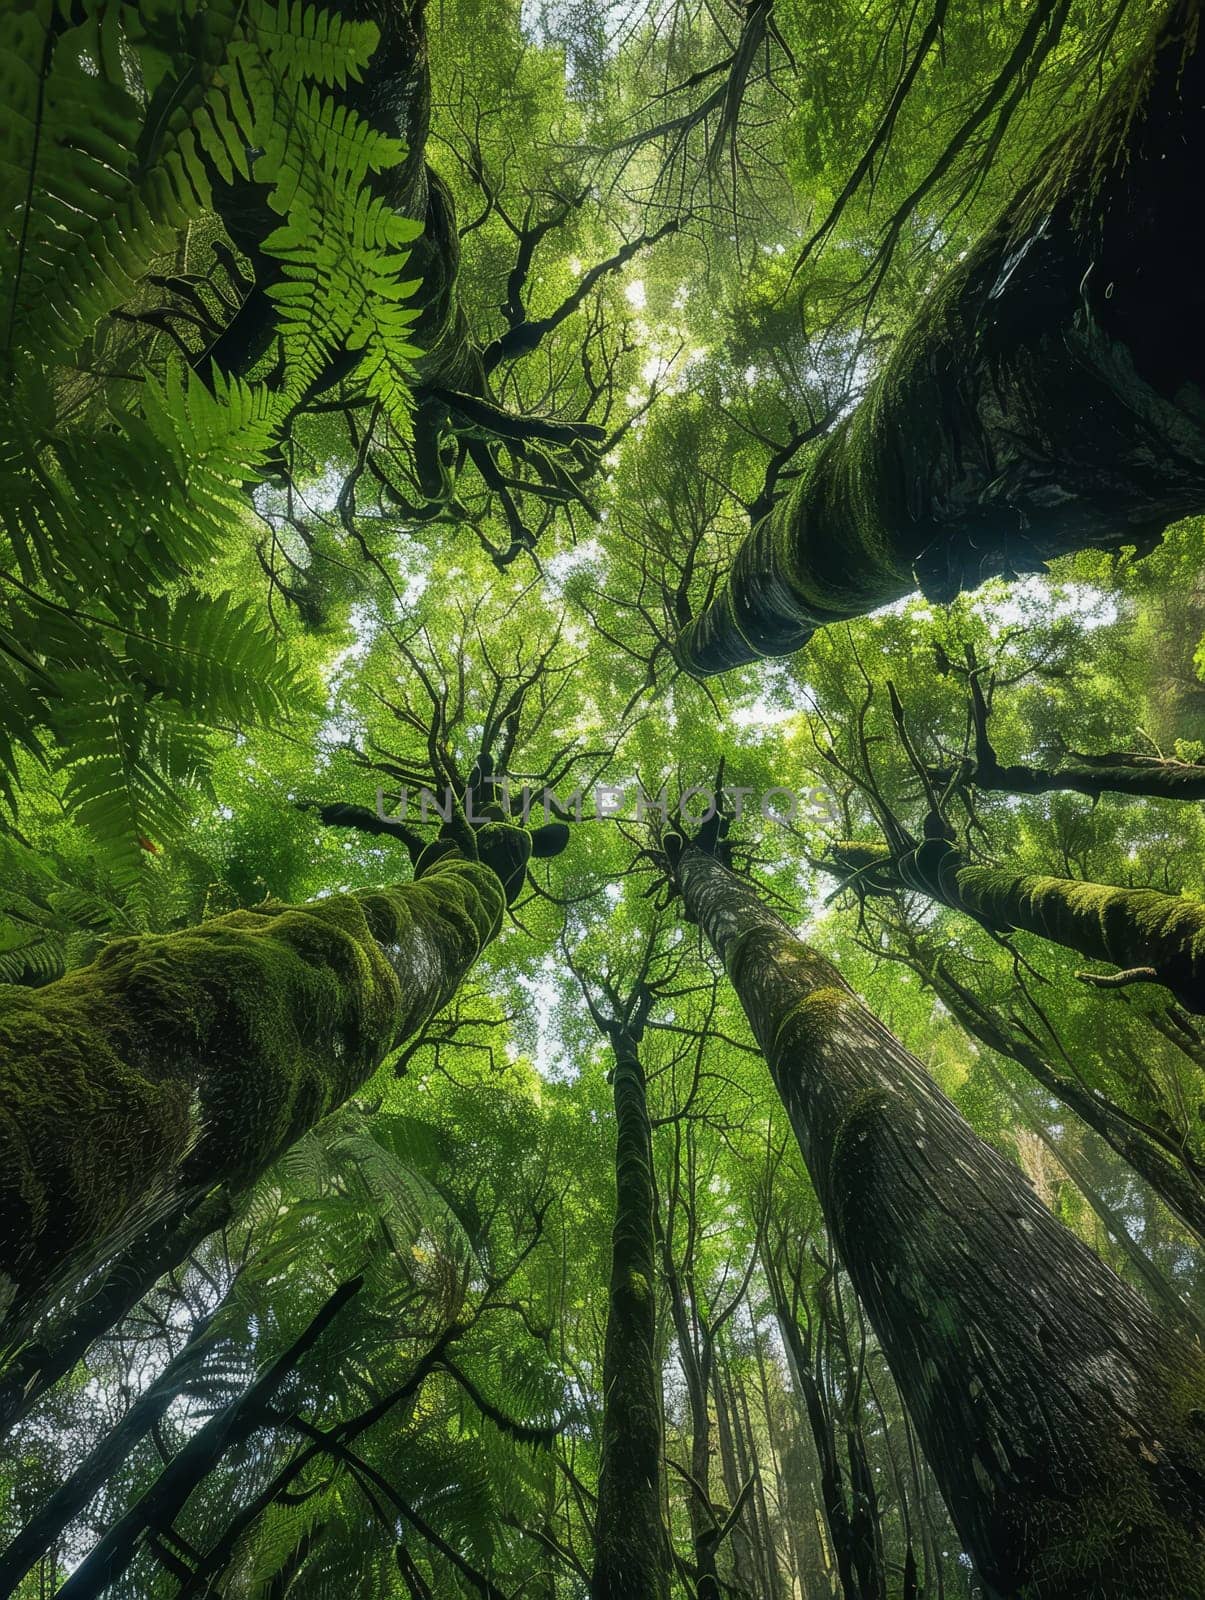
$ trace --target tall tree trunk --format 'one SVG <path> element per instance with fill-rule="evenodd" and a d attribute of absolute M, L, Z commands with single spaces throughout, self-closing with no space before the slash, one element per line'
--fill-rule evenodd
<path fill-rule="evenodd" d="M 1071 550 L 1151 542 L 1174 520 L 1205 510 L 1205 434 L 1200 403 L 1205 371 L 1199 245 L 1191 222 L 1202 157 L 1204 56 L 1197 42 L 1198 0 L 1181 0 L 1094 110 L 1035 165 L 1032 176 L 990 231 L 928 299 L 861 405 L 827 440 L 798 484 L 744 539 L 718 598 L 683 631 L 675 652 L 687 672 L 705 676 L 765 656 L 797 651 L 820 624 L 866 613 L 919 587 L 941 600 L 994 574 L 1025 572 Z"/>
<path fill-rule="evenodd" d="M 705 1331 L 696 1345 L 695 1332 L 680 1276 L 666 1241 L 662 1238 L 663 1270 L 670 1299 L 671 1314 L 686 1386 L 691 1426 L 691 1483 L 688 1487 L 688 1512 L 695 1569 L 696 1600 L 721 1600 L 716 1565 L 715 1525 L 710 1496 L 710 1416 L 708 1396 L 712 1358 L 712 1344 Z"/>
<path fill-rule="evenodd" d="M 446 1003 L 502 922 L 503 884 L 493 868 L 454 853 L 440 857 L 412 883 L 290 906 L 267 906 L 223 916 L 184 932 L 117 939 L 92 963 L 37 991 L 8 986 L 0 1000 L 0 1267 L 11 1300 L 36 1300 L 69 1270 L 81 1271 L 154 1213 L 223 1183 L 238 1188 L 262 1172 L 276 1155 L 361 1086 L 388 1054 Z"/>
<path fill-rule="evenodd" d="M 844 1600 L 881 1600 L 881 1587 L 866 1589 L 856 1558 L 857 1544 L 838 1451 L 835 1422 L 813 1366 L 813 1335 L 801 1329 L 784 1291 L 778 1268 L 770 1265 L 767 1274 L 776 1316 L 788 1357 L 789 1366 L 815 1448 L 820 1474 L 820 1498 Z"/>
<path fill-rule="evenodd" d="M 747 1475 L 739 1456 L 738 1425 L 731 1399 L 731 1389 L 726 1381 L 722 1353 L 718 1351 L 712 1370 L 712 1388 L 720 1453 L 722 1482 L 729 1504 L 734 1507 L 740 1498 Z M 733 1523 L 729 1537 L 732 1550 L 732 1572 L 736 1589 L 744 1595 L 756 1594 L 758 1589 L 752 1541 L 749 1530 L 749 1510 L 751 1502 L 747 1500 L 745 1507 Z"/>
<path fill-rule="evenodd" d="M 688 915 L 698 922 L 728 971 L 788 1112 L 836 1249 L 871 1320 L 959 1532 L 991 1600 L 1138 1600 L 1199 1592 L 1205 1580 L 1205 1358 L 1157 1322 L 1146 1305 L 1045 1209 L 1017 1169 L 977 1137 L 915 1059 L 860 1003 L 838 973 L 761 903 L 754 889 L 694 845 L 676 852 L 675 872 Z"/>
<path fill-rule="evenodd" d="M 754 1498 L 755 1513 L 753 1518 L 754 1544 L 763 1576 L 765 1600 L 777 1600 L 782 1592 L 781 1573 L 753 1421 L 747 1386 L 740 1371 L 729 1364 L 728 1385 L 734 1415 L 740 1418 L 736 1434 L 738 1450 L 738 1465 L 743 1475 L 753 1474 L 755 1479 Z M 769 1419 L 767 1415 L 766 1424 L 769 1433 Z"/>
<path fill-rule="evenodd" d="M 130 1407 L 125 1416 L 103 1438 L 0 1553 L 0 1595 L 10 1594 L 44 1551 L 53 1547 L 106 1481 L 121 1467 L 141 1440 L 161 1422 L 170 1405 L 198 1375 L 216 1340 L 208 1328 L 221 1305 L 195 1323 L 188 1342 Z"/>
<path fill-rule="evenodd" d="M 787 1587 L 794 1593 L 793 1573 L 803 1577 L 797 1541 L 802 1528 L 796 1526 L 797 1518 L 790 1509 L 789 1498 L 791 1492 L 786 1473 L 783 1428 L 783 1421 L 770 1388 L 768 1364 L 761 1329 L 755 1319 L 753 1328 L 754 1350 L 757 1363 L 759 1391 L 766 1425 L 771 1464 L 774 1474 L 774 1514 L 772 1519 L 767 1506 L 767 1526 L 770 1530 L 771 1550 L 777 1560 L 779 1546 L 774 1529 L 779 1528 L 785 1542 Z M 778 1561 L 779 1585 L 783 1584 L 783 1561 Z"/>
<path fill-rule="evenodd" d="M 824 1335 L 822 1345 L 830 1370 L 829 1387 L 841 1393 L 847 1463 L 849 1468 L 850 1529 L 853 1565 L 859 1577 L 862 1594 L 886 1600 L 886 1574 L 879 1503 L 864 1431 L 866 1332 L 859 1310 L 859 1347 L 856 1361 L 850 1342 L 849 1329 L 835 1262 L 827 1294 L 820 1299 L 819 1316 Z M 834 1373 L 834 1351 L 840 1350 L 842 1373 Z M 890 1447 L 884 1420 L 884 1444 L 890 1457 Z"/>
<path fill-rule="evenodd" d="M 604 1356 L 604 1399 L 601 1459 L 591 1592 L 594 1600 L 669 1600 L 669 1544 L 661 1513 L 662 1395 L 656 1336 L 654 1201 L 651 1134 L 643 1072 L 635 1042 L 618 1027 L 611 1032 L 614 1066 L 613 1085 L 616 1122 L 616 1199 L 609 1304 Z"/>
<path fill-rule="evenodd" d="M 217 1190 L 190 1207 L 182 1205 L 157 1222 L 105 1267 L 96 1284 L 66 1317 L 54 1321 L 20 1346 L 0 1371 L 0 1440 L 21 1420 L 58 1381 L 72 1371 L 96 1340 L 118 1324 L 163 1276 L 178 1267 L 202 1240 L 226 1224 L 233 1210 L 226 1190 Z"/>
<path fill-rule="evenodd" d="M 711 1468 L 710 1417 L 707 1389 L 694 1387 L 688 1382 L 688 1394 L 692 1419 L 691 1472 L 696 1488 L 692 1486 L 690 1497 L 690 1520 L 697 1600 L 720 1600 L 721 1593 L 718 1579 L 716 1529 L 710 1501 L 710 1476 Z M 704 1501 L 700 1489 L 706 1492 L 708 1499 Z"/>

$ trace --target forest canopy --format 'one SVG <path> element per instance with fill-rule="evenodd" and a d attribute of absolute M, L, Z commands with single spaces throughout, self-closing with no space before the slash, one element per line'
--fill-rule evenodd
<path fill-rule="evenodd" d="M 1205 1587 L 1205 309 L 1196 216 L 1205 137 L 1200 3 L 720 0 L 6 0 L 0 34 L 0 1599 L 272 1600 L 1193 1600 Z"/>

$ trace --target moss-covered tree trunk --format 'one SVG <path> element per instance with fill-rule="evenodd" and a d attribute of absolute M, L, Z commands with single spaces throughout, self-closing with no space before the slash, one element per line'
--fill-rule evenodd
<path fill-rule="evenodd" d="M 687 846 L 674 867 L 684 903 L 726 965 L 792 1123 L 836 1249 L 869 1315 L 961 1537 L 992 1600 L 1133 1600 L 1200 1593 L 1205 1585 L 1205 1364 L 1199 1351 L 1174 1337 L 1100 1259 L 1050 1215 L 1017 1169 L 977 1137 L 915 1059 L 860 1003 L 835 969 L 762 905 L 755 891 L 698 848 Z"/>
<path fill-rule="evenodd" d="M 1151 979 L 1167 986 L 1187 1011 L 1205 1013 L 1205 903 L 1186 896 L 1169 895 L 1151 889 L 1132 889 L 969 865 L 955 872 L 951 903 L 999 931 L 1024 930 L 1060 944 L 1092 960 L 1108 962 L 1131 972 L 1149 968 Z"/>
<path fill-rule="evenodd" d="M 1050 769 L 1017 763 L 1004 764 L 980 759 L 969 765 L 963 781 L 982 790 L 1019 794 L 1033 794 L 1068 791 L 1087 795 L 1095 799 L 1108 792 L 1130 797 L 1150 797 L 1189 802 L 1205 800 L 1205 763 L 1121 752 L 1093 757 L 1074 752 L 1072 758 Z"/>
<path fill-rule="evenodd" d="M 885 843 L 844 841 L 831 851 L 836 868 L 856 875 L 869 888 L 896 883 L 970 915 L 999 934 L 1023 930 L 1061 945 L 1089 959 L 1111 963 L 1127 974 L 1165 985 L 1188 1012 L 1205 1013 L 1205 903 L 1192 897 L 966 864 L 958 850 L 944 839 L 933 839 L 898 856 Z"/>
<path fill-rule="evenodd" d="M 13 987 L 0 996 L 0 1266 L 8 1305 L 36 1300 L 64 1273 L 84 1270 L 157 1212 L 220 1184 L 236 1188 L 256 1178 L 276 1155 L 363 1084 L 387 1054 L 447 1002 L 501 923 L 505 890 L 493 868 L 454 853 L 437 858 L 413 883 L 294 905 L 270 905 L 232 913 L 180 933 L 117 939 L 92 963 L 37 991 Z"/>
<path fill-rule="evenodd" d="M 661 1509 L 662 1401 L 660 1365 L 656 1348 L 655 1245 L 651 1131 L 643 1072 L 636 1043 L 621 1027 L 611 1031 L 614 1066 L 613 1083 L 616 1126 L 616 1197 L 608 1316 L 605 1339 L 602 1444 L 591 1593 L 594 1600 L 669 1600 L 669 1547 Z"/>
<path fill-rule="evenodd" d="M 1205 324 L 1194 214 L 1205 141 L 1205 58 L 1198 44 L 1198 0 L 1181 0 L 1094 112 L 1037 163 L 1033 175 L 996 224 L 925 303 L 861 405 L 826 441 L 797 485 L 747 536 L 715 601 L 681 633 L 676 654 L 687 671 L 701 676 L 800 648 L 818 626 L 871 611 L 919 587 L 941 600 L 994 574 L 1026 572 L 1067 551 L 1150 543 L 1172 522 L 1205 509 Z"/>

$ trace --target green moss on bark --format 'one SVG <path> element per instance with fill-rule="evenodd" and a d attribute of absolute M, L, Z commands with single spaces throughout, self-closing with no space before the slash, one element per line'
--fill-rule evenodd
<path fill-rule="evenodd" d="M 107 946 L 95 962 L 40 990 L 12 989 L 0 995 L 0 1267 L 16 1294 L 36 1293 L 59 1267 L 82 1268 L 158 1205 L 183 1192 L 250 1181 L 287 1145 L 356 1090 L 391 1049 L 443 1005 L 502 921 L 502 883 L 489 867 L 447 856 L 412 884 L 311 902 L 238 911 L 182 932 L 120 939 Z"/>
<path fill-rule="evenodd" d="M 814 1048 L 833 1034 L 843 1014 L 851 1005 L 856 1004 L 848 992 L 829 986 L 815 989 L 784 1014 L 779 1022 L 768 1054 L 773 1060 L 784 1050 Z"/>
<path fill-rule="evenodd" d="M 785 1105 L 834 1243 L 878 1338 L 983 1589 L 990 1600 L 1154 1600 L 1205 1593 L 1201 1537 L 1205 1525 L 1205 1372 L 1198 1347 L 1167 1330 L 1100 1259 L 1051 1215 L 1013 1164 L 979 1139 L 917 1061 L 864 1007 L 825 958 L 803 946 L 748 885 L 698 850 L 686 849 L 676 868 L 686 908 L 721 954 Z"/>
<path fill-rule="evenodd" d="M 929 839 L 907 853 L 896 857 L 884 843 L 873 841 L 840 841 L 828 851 L 835 870 L 848 876 L 849 884 L 864 893 L 899 884 L 969 914 L 999 934 L 1020 929 L 1048 939 L 1093 960 L 1107 961 L 1127 971 L 1149 968 L 1152 979 L 1166 985 L 1188 1011 L 1205 1012 L 1205 901 L 1144 888 L 1134 889 L 996 868 L 964 865 L 960 852 L 945 839 Z"/>
<path fill-rule="evenodd" d="M 1194 300 L 1199 250 L 1184 216 L 1200 159 L 1203 61 L 1198 44 L 1198 0 L 1184 0 L 1157 20 L 1152 36 L 1081 125 L 1036 162 L 1031 176 L 993 226 L 926 299 L 860 406 L 839 424 L 812 458 L 797 483 L 741 543 L 723 588 L 677 639 L 674 655 L 697 677 L 801 648 L 817 626 L 868 612 L 918 588 L 943 601 L 993 575 L 1027 573 L 1070 551 L 1152 543 L 1169 524 L 1205 508 L 1205 432 L 1201 424 L 1201 340 L 1182 308 Z"/>
<path fill-rule="evenodd" d="M 613 1081 L 616 1124 L 616 1195 L 608 1315 L 605 1339 L 602 1443 L 591 1594 L 594 1600 L 669 1600 L 669 1545 L 661 1514 L 662 1397 L 656 1334 L 654 1203 L 651 1134 L 644 1078 L 634 1037 L 617 1029 L 612 1035 L 615 1064 Z"/>
<path fill-rule="evenodd" d="M 1107 961 L 1126 969 L 1150 966 L 1186 1008 L 1198 1013 L 1205 1010 L 1205 902 L 1148 889 L 1130 889 L 990 868 L 964 867 L 955 873 L 956 904 L 1002 932 L 1015 927 L 1055 941 L 1091 959 Z"/>

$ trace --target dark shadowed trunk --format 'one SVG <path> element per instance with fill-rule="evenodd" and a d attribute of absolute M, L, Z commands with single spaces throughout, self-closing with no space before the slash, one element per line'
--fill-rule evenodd
<path fill-rule="evenodd" d="M 684 1258 L 684 1272 L 680 1272 L 672 1250 L 672 1240 L 663 1230 L 660 1236 L 662 1265 L 690 1412 L 691 1454 L 687 1497 L 697 1600 L 721 1600 L 716 1561 L 716 1526 L 710 1495 L 711 1457 L 710 1378 L 714 1355 L 714 1342 L 708 1322 L 692 1294 L 689 1302 L 683 1277 L 688 1274 L 693 1281 L 693 1254 L 697 1236 L 692 1175 L 688 1173 L 687 1181 L 674 1193 L 686 1218 L 687 1241 Z M 674 1129 L 675 1139 L 686 1142 L 689 1160 L 689 1124 L 684 1136 L 679 1123 Z M 669 1210 L 671 1224 L 676 1206 Z"/>
<path fill-rule="evenodd" d="M 793 1509 L 794 1487 L 788 1480 L 786 1457 L 788 1441 L 784 1434 L 782 1411 L 783 1395 L 781 1388 L 771 1389 L 763 1328 L 756 1320 L 753 1328 L 754 1352 L 757 1364 L 758 1385 L 766 1426 L 770 1463 L 774 1478 L 774 1515 L 766 1514 L 771 1553 L 776 1561 L 779 1590 L 785 1588 L 790 1595 L 794 1593 L 792 1574 L 803 1575 L 798 1542 L 804 1534 L 801 1511 Z M 785 1562 L 779 1558 L 781 1552 L 785 1554 Z"/>
<path fill-rule="evenodd" d="M 855 1502 L 856 1490 L 841 1467 L 837 1421 L 821 1383 L 821 1353 L 813 1325 L 801 1325 L 784 1279 L 785 1264 L 776 1260 L 767 1249 L 765 1264 L 775 1315 L 787 1354 L 793 1382 L 809 1427 L 819 1466 L 821 1502 L 845 1600 L 886 1600 L 886 1576 L 873 1543 L 866 1548 Z M 830 1291 L 831 1285 L 821 1288 L 821 1303 Z M 860 1429 L 854 1452 L 861 1451 Z"/>
<path fill-rule="evenodd" d="M 979 1139 L 914 1058 L 860 1003 L 836 970 L 763 906 L 754 890 L 697 847 L 686 846 L 674 869 L 686 908 L 724 962 L 790 1117 L 834 1244 L 873 1325 L 959 1532 L 991 1600 L 1142 1600 L 1200 1592 L 1205 1578 L 1205 1363 L 1197 1349 L 1173 1336 L 1095 1255 L 1051 1216 L 1017 1169 Z"/>
<path fill-rule="evenodd" d="M 420 314 L 413 337 L 423 353 L 421 368 L 424 379 L 456 389 L 481 390 L 480 358 L 473 347 L 457 292 L 459 241 L 450 191 L 426 163 L 431 97 L 425 0 L 327 0 L 330 9 L 355 22 L 370 22 L 379 29 L 378 45 L 360 77 L 331 91 L 335 99 L 377 131 L 402 141 L 407 151 L 400 162 L 372 175 L 372 188 L 398 215 L 422 222 L 425 229 L 411 250 L 411 264 L 421 283 L 414 303 Z M 213 172 L 214 203 L 229 234 L 254 267 L 254 284 L 238 313 L 205 355 L 223 370 L 244 375 L 269 353 L 280 312 L 270 293 L 286 272 L 279 257 L 260 248 L 280 222 L 267 203 L 267 187 L 251 182 L 225 179 Z M 315 392 L 332 386 L 353 369 L 360 355 L 338 351 L 317 381 Z"/>
<path fill-rule="evenodd" d="M 712 1369 L 712 1389 L 720 1454 L 721 1477 L 729 1505 L 736 1506 L 748 1477 L 748 1468 L 741 1458 L 739 1442 L 739 1425 L 721 1351 L 717 1351 L 717 1356 Z M 754 1560 L 754 1549 L 751 1534 L 751 1502 L 734 1521 L 729 1537 L 732 1553 L 732 1573 L 736 1589 L 745 1594 L 756 1594 L 759 1588 Z"/>
<path fill-rule="evenodd" d="M 348 1301 L 359 1291 L 363 1280 L 356 1278 L 339 1287 L 322 1306 L 299 1337 L 244 1393 L 217 1413 L 184 1444 L 141 1498 L 114 1524 L 58 1590 L 58 1600 L 90 1600 L 121 1578 L 134 1558 L 148 1530 L 167 1531 L 194 1490 L 226 1453 L 265 1424 L 265 1409 Z"/>
<path fill-rule="evenodd" d="M 707 1383 L 691 1339 L 689 1315 L 676 1272 L 671 1275 L 667 1271 L 671 1300 L 671 1309 L 686 1385 L 691 1424 L 691 1451 L 690 1474 L 692 1481 L 688 1486 L 688 1512 L 698 1600 L 720 1600 L 714 1535 L 715 1521 L 711 1513 L 710 1484 L 711 1433 Z M 705 1359 L 710 1366 L 709 1352 L 705 1352 Z"/>
<path fill-rule="evenodd" d="M 1023 794 L 1070 791 L 1097 798 L 1106 793 L 1184 801 L 1205 800 L 1205 763 L 1131 752 L 1116 752 L 1094 755 L 1065 750 L 1065 758 L 1052 767 L 1038 767 L 1023 763 L 1001 763 L 989 733 L 991 687 L 985 692 L 975 667 L 974 653 L 968 648 L 968 682 L 974 753 L 957 771 L 950 769 L 934 772 L 935 781 L 943 785 L 955 776 L 959 784 L 986 790 Z"/>
<path fill-rule="evenodd" d="M 0 1596 L 9 1594 L 43 1553 L 54 1547 L 69 1526 L 151 1430 L 160 1424 L 169 1407 L 197 1379 L 216 1343 L 216 1335 L 208 1330 L 222 1303 L 196 1322 L 187 1343 L 129 1408 L 124 1417 L 99 1442 L 0 1554 Z"/>
<path fill-rule="evenodd" d="M 39 1328 L 4 1365 L 0 1374 L 0 1438 L 4 1437 L 60 1379 L 69 1374 L 95 1341 L 118 1324 L 163 1276 L 177 1268 L 200 1242 L 226 1224 L 232 1213 L 230 1197 L 221 1189 L 191 1207 L 180 1206 L 152 1226 L 108 1265 L 69 1312 Z"/>
<path fill-rule="evenodd" d="M 743 1473 L 753 1476 L 755 1514 L 753 1520 L 754 1542 L 767 1600 L 775 1600 L 782 1595 L 782 1580 L 773 1528 L 747 1387 L 742 1370 L 729 1368 L 729 1391 L 733 1398 L 733 1410 L 740 1420 L 736 1435 L 738 1446 L 738 1463 Z"/>
<path fill-rule="evenodd" d="M 1071 759 L 1049 769 L 1029 765 L 978 762 L 967 769 L 963 781 L 983 790 L 1023 794 L 1071 791 L 1097 798 L 1107 793 L 1183 801 L 1205 801 L 1205 763 L 1122 752 L 1092 757 L 1075 751 Z"/>
<path fill-rule="evenodd" d="M 862 404 L 830 435 L 795 488 L 745 537 L 718 598 L 682 631 L 675 653 L 687 671 L 700 676 L 800 648 L 819 625 L 871 611 L 918 588 L 941 600 L 992 575 L 1038 570 L 1050 558 L 1081 549 L 1150 545 L 1171 522 L 1205 510 L 1203 293 L 1194 216 L 1202 153 L 1205 54 L 1197 47 L 1198 0 L 1182 0 L 1095 110 L 1037 163 L 1033 175 L 998 222 L 927 300 Z"/>
<path fill-rule="evenodd" d="M 669 1600 L 669 1545 L 661 1514 L 662 1402 L 660 1365 L 656 1347 L 656 1277 L 651 1133 L 643 1073 L 635 1040 L 618 1026 L 610 1031 L 614 1063 L 613 1083 L 616 1123 L 616 1198 L 609 1305 L 604 1354 L 604 1398 L 600 1471 L 591 1593 L 595 1600 Z"/>

